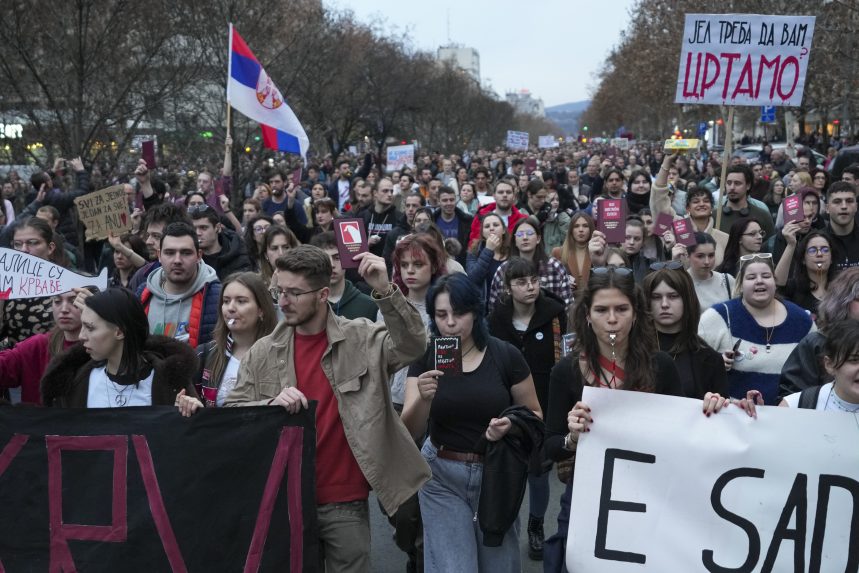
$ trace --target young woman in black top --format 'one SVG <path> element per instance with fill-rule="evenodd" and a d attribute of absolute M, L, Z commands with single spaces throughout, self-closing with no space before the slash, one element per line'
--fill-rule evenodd
<path fill-rule="evenodd" d="M 562 338 L 568 329 L 564 302 L 549 291 L 541 289 L 537 264 L 520 257 L 513 257 L 506 264 L 504 270 L 504 292 L 489 319 L 489 328 L 492 335 L 513 345 L 521 351 L 531 371 L 538 400 L 543 411 L 547 410 L 549 376 L 552 368 L 561 356 Z M 549 464 L 540 475 L 528 474 L 529 502 L 529 520 L 528 524 L 529 558 L 536 560 L 542 559 L 544 535 L 543 522 L 549 499 Z"/>
<path fill-rule="evenodd" d="M 728 386 L 721 356 L 707 345 L 697 334 L 700 315 L 700 307 L 691 278 L 679 263 L 675 270 L 670 264 L 648 275 L 642 285 L 645 297 L 648 301 L 657 332 L 658 348 L 672 357 L 679 374 L 683 395 L 689 398 L 703 399 L 707 392 L 728 395 Z"/>

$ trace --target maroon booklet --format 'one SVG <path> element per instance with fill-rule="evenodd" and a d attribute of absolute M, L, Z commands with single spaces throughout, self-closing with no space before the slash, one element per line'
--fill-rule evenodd
<path fill-rule="evenodd" d="M 301 182 L 302 168 L 300 167 L 293 171 L 291 175 L 292 181 L 292 182 L 296 187 L 300 186 Z"/>
<path fill-rule="evenodd" d="M 660 213 L 655 220 L 653 230 L 653 234 L 661 238 L 664 233 L 669 230 L 672 230 L 673 226 L 672 225 L 674 218 L 670 213 Z"/>
<path fill-rule="evenodd" d="M 145 160 L 147 168 L 150 170 L 156 169 L 155 146 L 155 141 L 153 140 L 142 141 L 141 148 L 141 158 Z"/>
<path fill-rule="evenodd" d="M 530 176 L 537 168 L 537 162 L 536 158 L 529 158 L 524 161 L 525 170 L 526 174 Z"/>
<path fill-rule="evenodd" d="M 367 238 L 363 220 L 354 218 L 349 218 L 345 219 L 335 219 L 333 228 L 334 230 L 342 268 L 358 268 L 360 261 L 352 260 L 354 256 L 368 250 Z"/>
<path fill-rule="evenodd" d="M 787 224 L 793 222 L 803 221 L 805 217 L 802 202 L 803 195 L 791 195 L 783 199 L 783 209 L 784 223 Z"/>
<path fill-rule="evenodd" d="M 597 229 L 605 235 L 607 243 L 619 244 L 624 242 L 625 238 L 626 218 L 626 203 L 624 199 L 601 199 L 598 203 Z"/>
<path fill-rule="evenodd" d="M 676 240 L 676 242 L 688 247 L 696 245 L 695 233 L 695 229 L 690 219 L 688 218 L 678 219 L 673 221 L 673 228 Z"/>
<path fill-rule="evenodd" d="M 460 337 L 433 337 L 433 346 L 435 361 L 435 369 L 443 372 L 446 374 L 462 374 L 463 369 L 462 362 L 462 354 L 461 341 Z"/>

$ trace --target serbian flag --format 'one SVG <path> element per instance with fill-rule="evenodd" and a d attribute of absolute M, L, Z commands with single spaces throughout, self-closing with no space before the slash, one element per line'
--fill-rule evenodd
<path fill-rule="evenodd" d="M 264 145 L 268 148 L 280 151 L 295 153 L 305 157 L 309 144 L 307 136 L 297 117 L 286 103 L 283 97 L 245 42 L 230 23 L 229 30 L 229 46 L 227 96 L 228 104 L 251 119 L 261 123 Z"/>

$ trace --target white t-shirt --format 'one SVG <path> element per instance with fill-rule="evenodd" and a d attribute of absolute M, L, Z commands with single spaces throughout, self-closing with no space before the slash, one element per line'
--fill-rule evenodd
<path fill-rule="evenodd" d="M 124 386 L 111 381 L 106 374 L 105 367 L 93 369 L 89 377 L 87 408 L 110 408 L 152 405 L 152 386 L 154 375 L 154 370 L 150 372 L 149 376 L 135 385 Z"/>
<path fill-rule="evenodd" d="M 728 300 L 733 297 L 729 293 L 733 292 L 735 281 L 734 277 L 729 274 L 713 271 L 713 276 L 709 279 L 702 281 L 696 278 L 691 272 L 687 271 L 692 278 L 694 287 L 699 300 L 701 313 L 714 305 Z"/>
<path fill-rule="evenodd" d="M 239 360 L 233 356 L 231 356 L 228 363 L 225 368 L 216 398 L 216 407 L 223 407 L 225 400 L 230 393 L 236 386 L 237 377 L 240 364 Z"/>
<path fill-rule="evenodd" d="M 815 410 L 836 411 L 854 413 L 859 412 L 859 404 L 851 404 L 840 399 L 834 392 L 834 383 L 831 382 L 820 387 Z M 785 396 L 784 401 L 792 408 L 798 408 L 801 391 Z"/>

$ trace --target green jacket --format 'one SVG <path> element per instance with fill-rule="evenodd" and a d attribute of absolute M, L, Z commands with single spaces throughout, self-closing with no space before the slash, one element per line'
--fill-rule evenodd
<path fill-rule="evenodd" d="M 330 303 L 331 307 L 335 314 L 344 318 L 349 319 L 366 318 L 373 321 L 375 320 L 378 312 L 378 308 L 371 298 L 362 292 L 352 284 L 350 280 L 345 280 L 345 286 L 344 291 L 339 301 Z"/>

